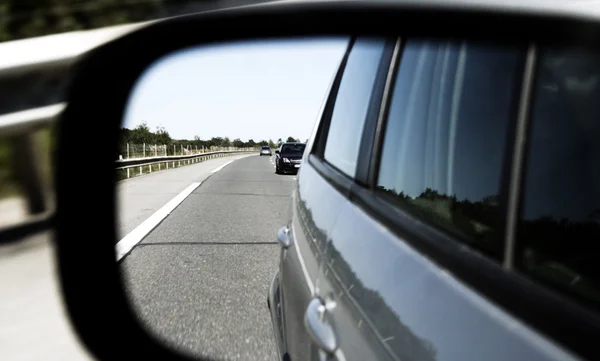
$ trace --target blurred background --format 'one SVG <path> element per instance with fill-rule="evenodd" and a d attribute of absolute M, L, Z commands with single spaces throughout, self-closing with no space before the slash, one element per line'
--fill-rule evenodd
<path fill-rule="evenodd" d="M 27 74 L 31 79 L 31 89 L 21 90 L 11 79 L 19 79 L 24 65 L 68 57 L 81 54 L 118 34 L 122 26 L 173 16 L 224 8 L 267 2 L 271 0 L 0 0 L 0 74 L 2 81 L 0 116 L 0 173 L 0 228 L 23 224 L 32 216 L 51 212 L 53 208 L 52 179 L 52 155 L 56 142 L 55 123 L 51 120 L 42 122 L 26 132 L 15 132 L 10 123 L 27 115 L 13 111 L 28 109 L 30 104 L 39 104 L 39 94 L 47 92 L 46 88 L 36 86 L 45 82 L 35 74 Z M 60 293 L 50 231 L 37 234 L 19 242 L 0 242 L 0 358 L 4 360 L 21 361 L 46 360 L 50 361 L 87 360 L 94 359 L 80 344 L 68 321 Z M 154 134 L 141 126 L 126 135 L 133 151 L 137 152 L 138 142 L 141 152 L 129 155 L 144 156 L 144 142 L 153 143 L 157 139 L 145 139 Z M 43 205 L 27 202 L 25 195 L 28 188 L 36 191 L 46 199 Z M 37 176 L 25 183 L 20 175 L 35 167 Z M 85 155 L 86 149 L 74 149 L 73 154 Z M 90 143 L 90 147 L 103 146 Z"/>
<path fill-rule="evenodd" d="M 271 2 L 275 0 L 0 0 L 0 42 L 9 41 L 60 33 L 91 29 L 149 20 L 197 12 L 244 5 Z"/>

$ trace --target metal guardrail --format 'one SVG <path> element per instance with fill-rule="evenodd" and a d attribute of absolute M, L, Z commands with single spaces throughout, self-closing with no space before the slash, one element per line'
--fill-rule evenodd
<path fill-rule="evenodd" d="M 0 116 L 0 134 L 4 137 L 8 137 L 12 143 L 11 148 L 16 177 L 24 191 L 27 201 L 29 213 L 34 215 L 44 213 L 47 207 L 45 200 L 43 183 L 41 174 L 40 165 L 35 155 L 35 150 L 36 146 L 32 138 L 32 134 L 38 130 L 50 126 L 65 108 L 66 104 L 61 103 L 52 105 L 8 114 Z"/>
<path fill-rule="evenodd" d="M 125 170 L 127 179 L 131 176 L 130 171 L 132 168 L 139 167 L 139 174 L 143 174 L 143 168 L 148 166 L 148 173 L 151 173 L 154 165 L 158 165 L 158 171 L 162 170 L 160 165 L 165 164 L 165 169 L 169 169 L 169 163 L 173 169 L 174 168 L 181 165 L 182 162 L 189 164 L 202 162 L 203 161 L 220 157 L 238 154 L 244 154 L 258 152 L 258 149 L 254 150 L 246 150 L 220 151 L 177 156 L 165 156 L 116 160 L 115 163 L 115 170 Z M 175 165 L 176 161 L 178 165 Z"/>
<path fill-rule="evenodd" d="M 38 130 L 49 127 L 58 117 L 66 106 L 63 102 L 48 106 L 12 113 L 0 116 L 0 136 L 8 138 L 11 144 L 10 149 L 16 178 L 26 198 L 28 211 L 30 218 L 21 223 L 2 230 L 0 238 L 0 243 L 15 241 L 25 234 L 47 229 L 50 224 L 54 211 L 48 204 L 39 161 L 36 156 L 36 145 L 32 135 Z"/>
<path fill-rule="evenodd" d="M 185 160 L 194 158 L 210 156 L 219 154 L 240 153 L 247 153 L 258 152 L 258 149 L 254 149 L 252 150 L 242 150 L 220 151 L 209 152 L 192 154 L 187 155 L 167 156 L 159 156 L 139 158 L 124 159 L 116 160 L 115 162 L 117 166 L 115 169 L 124 169 L 128 167 L 134 167 L 132 166 L 151 164 L 168 162 L 181 160 Z M 121 166 L 118 164 L 124 164 Z"/>
<path fill-rule="evenodd" d="M 80 58 L 90 50 L 114 39 L 148 25 L 153 22 L 126 24 L 102 28 L 63 33 L 0 43 L 0 95 L 0 114 L 7 114 L 46 106 L 66 101 L 66 88 L 71 76 L 72 68 Z"/>

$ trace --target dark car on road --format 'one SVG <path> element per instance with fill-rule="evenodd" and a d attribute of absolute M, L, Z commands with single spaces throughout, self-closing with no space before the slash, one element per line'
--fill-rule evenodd
<path fill-rule="evenodd" d="M 301 161 L 302 171 L 295 182 L 289 223 L 279 230 L 280 264 L 267 296 L 280 360 L 404 360 L 425 361 L 448 360 L 582 360 L 581 355 L 599 355 L 593 341 L 598 335 L 600 300 L 600 171 L 600 105 L 599 61 L 581 50 L 487 43 L 474 41 L 363 37 L 352 38 L 332 83 L 305 153 L 303 145 L 284 144 L 277 156 L 277 171 L 293 169 Z"/>
<path fill-rule="evenodd" d="M 302 143 L 294 142 L 283 143 L 280 147 L 280 149 L 275 151 L 276 155 L 275 164 L 276 174 L 288 173 L 297 173 L 299 170 L 306 144 Z"/>

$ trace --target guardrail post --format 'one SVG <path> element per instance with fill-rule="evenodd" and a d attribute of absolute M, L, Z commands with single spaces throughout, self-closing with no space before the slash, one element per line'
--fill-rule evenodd
<path fill-rule="evenodd" d="M 129 168 L 126 168 L 127 178 L 130 178 L 130 172 Z"/>
<path fill-rule="evenodd" d="M 131 158 L 130 157 L 129 143 L 127 143 L 127 159 Z"/>
<path fill-rule="evenodd" d="M 145 147 L 145 143 L 143 143 L 143 155 L 144 159 L 146 156 Z"/>
<path fill-rule="evenodd" d="M 44 190 L 39 167 L 39 162 L 34 151 L 34 142 L 31 134 L 24 134 L 14 137 L 12 146 L 13 152 L 13 163 L 15 168 L 15 172 L 25 193 L 27 201 L 28 210 L 30 214 L 38 214 L 43 213 L 46 209 Z"/>
<path fill-rule="evenodd" d="M 141 165 L 139 168 L 140 172 L 139 175 L 142 175 L 143 174 L 142 167 Z"/>

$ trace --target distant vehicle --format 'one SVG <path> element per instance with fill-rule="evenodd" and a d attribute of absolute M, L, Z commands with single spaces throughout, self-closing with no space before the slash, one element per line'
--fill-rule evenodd
<path fill-rule="evenodd" d="M 271 156 L 272 154 L 270 146 L 262 146 L 260 152 L 260 156 L 267 155 Z"/>
<path fill-rule="evenodd" d="M 276 169 L 276 173 L 280 174 L 288 172 L 297 173 L 299 170 L 306 144 L 302 143 L 292 142 L 288 142 L 282 144 L 279 150 L 275 150 L 276 156 L 275 163 Z"/>

